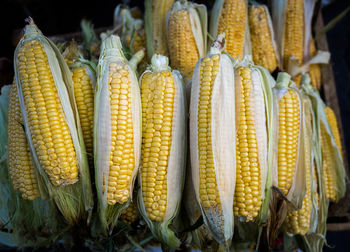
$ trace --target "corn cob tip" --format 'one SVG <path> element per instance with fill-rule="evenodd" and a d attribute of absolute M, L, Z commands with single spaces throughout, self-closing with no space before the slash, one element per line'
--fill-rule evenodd
<path fill-rule="evenodd" d="M 101 33 L 102 44 L 101 42 L 101 55 L 102 55 L 106 54 L 107 50 L 110 56 L 115 56 L 120 57 L 125 61 L 126 59 L 122 50 L 122 46 L 120 38 L 118 35 L 112 35 L 108 36 L 107 34 L 102 35 Z"/>
<path fill-rule="evenodd" d="M 220 54 L 223 49 L 225 48 L 225 42 L 226 42 L 225 38 L 225 34 L 224 32 L 220 34 L 219 34 L 213 43 L 210 49 L 210 50 L 209 54 L 211 55 L 216 54 Z"/>
<path fill-rule="evenodd" d="M 35 25 L 34 20 L 33 21 L 32 16 L 31 18 L 30 16 L 26 18 L 25 21 L 27 23 L 30 25 Z"/>
<path fill-rule="evenodd" d="M 154 54 L 152 57 L 151 62 L 152 66 L 152 71 L 157 72 L 165 71 L 169 71 L 171 70 L 169 66 L 169 61 L 168 57 L 158 54 Z"/>
<path fill-rule="evenodd" d="M 287 88 L 291 79 L 291 76 L 286 72 L 279 72 L 277 78 L 276 83 L 276 87 L 283 88 Z"/>
<path fill-rule="evenodd" d="M 42 33 L 39 29 L 34 22 L 34 20 L 30 17 L 29 17 L 25 19 L 25 22 L 29 23 L 25 26 L 24 30 L 24 34 L 23 38 L 26 38 L 35 35 L 42 35 Z"/>

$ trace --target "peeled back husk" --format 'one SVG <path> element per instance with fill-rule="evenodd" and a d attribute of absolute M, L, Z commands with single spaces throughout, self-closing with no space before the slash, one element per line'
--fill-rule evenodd
<path fill-rule="evenodd" d="M 24 125 L 29 146 L 37 171 L 40 176 L 38 178 L 40 193 L 44 195 L 48 194 L 53 200 L 69 224 L 71 224 L 81 219 L 85 219 L 89 222 L 93 205 L 92 191 L 88 165 L 82 131 L 80 125 L 79 117 L 73 91 L 73 83 L 70 71 L 62 56 L 56 46 L 41 33 L 30 18 L 29 23 L 25 28 L 25 34 L 17 46 L 14 57 L 15 73 L 18 94 L 21 107 Z M 73 145 L 75 150 L 78 168 L 78 180 L 75 184 L 59 187 L 53 186 L 48 176 L 39 163 L 38 155 L 34 147 L 30 131 L 28 125 L 28 118 L 22 90 L 22 81 L 19 73 L 18 58 L 18 52 L 24 45 L 34 40 L 39 41 L 43 46 L 49 62 L 55 84 L 65 117 L 66 122 L 73 141 Z"/>

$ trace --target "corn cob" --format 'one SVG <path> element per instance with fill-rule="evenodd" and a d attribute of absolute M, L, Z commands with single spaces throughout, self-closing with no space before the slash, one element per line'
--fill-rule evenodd
<path fill-rule="evenodd" d="M 282 190 L 285 195 L 287 195 L 291 187 L 295 177 L 296 167 L 298 166 L 300 143 L 301 114 L 302 113 L 301 106 L 300 97 L 294 89 L 288 89 L 288 85 L 290 78 L 289 74 L 284 73 L 279 75 L 280 79 L 277 79 L 281 86 L 276 85 L 276 89 L 278 93 L 278 144 L 277 158 L 278 166 L 278 187 Z"/>
<path fill-rule="evenodd" d="M 42 197 L 50 196 L 67 221 L 72 224 L 83 219 L 89 221 L 93 203 L 87 159 L 78 113 L 75 102 L 73 90 L 73 83 L 69 69 L 57 47 L 41 33 L 32 20 L 28 18 L 29 24 L 25 27 L 24 36 L 18 44 L 14 56 L 15 74 L 18 94 L 26 136 L 38 176 L 38 183 Z"/>
<path fill-rule="evenodd" d="M 277 67 L 278 63 L 276 51 L 276 46 L 274 40 L 272 24 L 271 20 L 270 15 L 266 6 L 262 5 L 252 5 L 249 9 L 249 22 L 251 38 L 252 48 L 253 60 L 255 64 L 260 65 L 264 67 L 272 73 Z"/>
<path fill-rule="evenodd" d="M 339 133 L 335 116 L 333 110 L 329 107 L 325 107 L 324 109 L 327 119 L 329 126 L 331 132 L 327 132 L 327 130 L 324 122 L 321 122 L 321 141 L 323 161 L 323 169 L 326 187 L 327 198 L 336 203 L 340 198 L 338 191 L 338 183 L 337 179 L 338 175 L 336 169 L 334 158 L 334 150 L 335 146 L 332 145 L 332 138 L 334 137 L 335 143 L 338 148 L 340 156 L 341 154 L 341 145 Z"/>
<path fill-rule="evenodd" d="M 288 70 L 288 66 L 290 57 L 296 57 L 298 64 L 301 64 L 303 60 L 304 33 L 304 0 L 287 0 L 286 19 L 285 29 L 284 36 L 284 49 L 283 54 L 284 68 Z"/>
<path fill-rule="evenodd" d="M 91 159 L 93 150 L 93 129 L 94 107 L 94 88 L 96 84 L 96 79 L 94 67 L 88 61 L 80 59 L 78 48 L 76 43 L 72 42 L 63 54 L 66 62 L 72 73 L 75 100 L 76 100 L 81 125 L 85 144 L 87 153 Z"/>
<path fill-rule="evenodd" d="M 325 107 L 325 112 L 330 125 L 331 130 L 335 140 L 337 146 L 339 149 L 341 155 L 342 153 L 342 147 L 340 138 L 339 129 L 338 127 L 336 118 L 333 110 L 329 107 Z"/>
<path fill-rule="evenodd" d="M 315 88 L 320 89 L 321 87 L 321 68 L 319 64 L 311 64 L 310 66 L 309 73 L 311 81 L 311 85 Z M 311 39 L 310 46 L 310 56 L 313 57 L 317 54 L 316 48 L 315 47 L 315 43 L 313 39 Z"/>
<path fill-rule="evenodd" d="M 146 71 L 141 78 L 141 93 L 143 118 L 142 123 L 142 142 L 141 171 L 140 175 L 141 179 L 141 187 L 139 195 L 139 205 L 141 205 L 141 212 L 144 216 L 153 234 L 160 240 L 166 243 L 170 243 L 172 247 L 178 247 L 178 242 L 173 233 L 174 239 L 168 236 L 167 225 L 178 213 L 183 185 L 185 161 L 184 157 L 186 148 L 186 128 L 185 107 L 185 96 L 184 89 L 179 72 L 172 72 L 169 66 L 167 57 L 155 54 L 152 58 L 152 66 L 151 71 Z M 163 228 L 159 224 L 166 225 L 165 230 L 162 231 Z M 162 230 L 157 230 L 158 225 Z"/>
<path fill-rule="evenodd" d="M 259 213 L 263 198 L 265 187 L 263 178 L 267 178 L 265 174 L 267 163 L 267 135 L 265 105 L 262 83 L 260 81 L 257 71 L 252 70 L 248 67 L 238 67 L 235 73 L 236 95 L 236 123 L 237 127 L 236 144 L 236 188 L 234 196 L 234 214 L 246 217 L 246 221 L 252 221 Z"/>
<path fill-rule="evenodd" d="M 11 86 L 8 117 L 8 137 L 9 159 L 9 172 L 14 189 L 19 191 L 24 199 L 33 200 L 37 197 L 40 197 L 40 193 L 34 168 L 34 164 L 30 153 L 24 129 L 21 111 L 17 91 L 16 83 L 13 83 Z"/>
<path fill-rule="evenodd" d="M 324 124 L 321 124 L 321 141 L 323 160 L 323 168 L 324 176 L 326 187 L 327 198 L 334 202 L 338 201 L 337 200 L 336 189 L 336 183 L 335 174 L 334 168 L 332 162 L 332 153 L 331 155 L 332 150 L 329 148 L 332 148 L 331 143 L 330 137 L 327 134 Z"/>
<path fill-rule="evenodd" d="M 101 53 L 98 66 L 96 95 L 95 99 L 94 130 L 94 155 L 96 175 L 96 181 L 100 207 L 100 218 L 105 229 L 113 228 L 122 209 L 126 207 L 131 199 L 131 195 L 135 178 L 139 164 L 140 157 L 141 137 L 141 103 L 139 93 L 139 89 L 135 72 L 137 64 L 143 57 L 143 51 L 138 52 L 128 63 L 123 54 L 120 38 L 113 35 L 104 39 L 102 43 Z"/>
<path fill-rule="evenodd" d="M 290 90 L 279 100 L 279 125 L 278 158 L 278 180 L 279 186 L 286 195 L 290 188 L 293 181 L 293 178 L 297 161 L 297 156 L 299 140 L 300 122 L 300 109 L 299 100 L 297 95 L 294 90 Z"/>
<path fill-rule="evenodd" d="M 313 195 L 314 191 L 313 184 L 310 179 L 314 179 L 313 171 L 314 167 L 312 167 L 312 145 L 312 125 L 311 104 L 309 107 L 309 100 L 304 99 L 304 112 L 303 137 L 304 167 L 303 165 L 306 182 L 306 193 L 304 198 L 302 202 L 302 208 L 296 211 L 292 211 L 288 213 L 286 219 L 287 229 L 289 233 L 305 235 L 309 230 L 311 226 L 312 206 Z"/>
<path fill-rule="evenodd" d="M 168 56 L 168 48 L 166 31 L 166 27 L 168 11 L 170 10 L 175 0 L 145 0 L 145 22 L 147 42 L 147 49 L 149 60 L 150 60 L 154 53 L 162 55 Z"/>
<path fill-rule="evenodd" d="M 169 50 L 171 67 L 180 71 L 181 74 L 186 82 L 191 79 L 194 68 L 199 58 L 204 56 L 205 52 L 205 41 L 204 33 L 201 22 L 206 22 L 206 20 L 201 20 L 197 9 L 199 6 L 187 2 L 181 4 L 178 0 L 169 12 L 167 27 L 167 35 Z M 200 5 L 202 9 L 203 5 Z"/>
<path fill-rule="evenodd" d="M 21 84 L 20 92 L 23 92 L 24 105 L 28 119 L 28 126 L 35 150 L 37 154 L 40 164 L 48 175 L 52 184 L 56 186 L 66 185 L 75 183 L 78 179 L 78 169 L 75 146 L 74 146 L 70 130 L 64 117 L 66 117 L 55 82 L 54 76 L 55 72 L 50 68 L 48 55 L 43 43 L 40 40 L 34 39 L 20 46 L 16 59 L 18 63 L 18 79 Z"/>
<path fill-rule="evenodd" d="M 234 159 L 235 153 L 235 119 L 234 90 L 234 79 L 233 66 L 228 56 L 220 53 L 224 45 L 224 38 L 220 36 L 213 44 L 207 57 L 202 58 L 197 64 L 193 76 L 191 94 L 190 116 L 191 166 L 196 197 L 201 209 L 204 220 L 214 238 L 220 243 L 229 246 L 230 240 L 233 234 L 232 226 L 233 222 L 233 210 L 232 212 L 235 177 L 234 171 L 235 167 Z"/>
<path fill-rule="evenodd" d="M 246 0 L 216 0 L 213 8 L 212 15 L 210 22 L 210 34 L 215 37 L 219 34 L 225 33 L 226 45 L 226 50 L 233 58 L 237 58 L 242 60 L 246 52 L 247 47 L 246 40 L 249 31 L 247 14 L 248 10 L 248 4 Z"/>
<path fill-rule="evenodd" d="M 130 225 L 135 222 L 138 218 L 138 210 L 136 205 L 134 204 L 136 203 L 130 203 L 130 204 L 126 209 L 122 211 L 120 218 L 122 221 Z"/>

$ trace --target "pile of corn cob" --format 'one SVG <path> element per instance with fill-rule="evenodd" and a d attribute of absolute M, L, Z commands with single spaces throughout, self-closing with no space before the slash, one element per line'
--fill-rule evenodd
<path fill-rule="evenodd" d="M 152 238 L 166 248 L 174 249 L 196 247 L 212 250 L 248 247 L 259 243 L 260 234 L 266 226 L 270 249 L 278 235 L 285 233 L 287 240 L 301 234 L 305 245 L 321 252 L 325 238 L 325 227 L 329 202 L 337 202 L 345 195 L 345 174 L 340 137 L 334 112 L 324 104 L 318 91 L 321 87 L 321 73 L 319 64 L 328 62 L 316 50 L 310 27 L 315 0 L 272 0 L 272 19 L 266 6 L 245 0 L 216 0 L 208 19 L 207 6 L 184 0 L 145 0 L 144 22 L 140 10 L 121 5 L 115 9 L 114 29 L 101 35 L 100 50 L 95 50 L 99 41 L 88 23 L 83 23 L 84 45 L 71 42 L 64 50 L 44 36 L 30 17 L 14 54 L 14 84 L 2 89 L 0 118 L 7 127 L 2 135 L 1 163 L 4 176 L 0 189 L 7 193 L 0 206 L 9 205 L 2 212 L 1 220 L 17 242 L 15 246 L 34 246 L 48 233 L 54 236 L 64 230 L 90 230 L 79 235 L 95 239 L 113 239 L 122 229 L 132 245 L 126 245 L 130 250 L 137 242 L 129 235 L 148 226 L 149 237 L 136 246 L 143 246 Z M 24 222 L 23 211 L 34 212 L 35 223 Z M 23 233 L 33 228 L 35 237 L 19 239 Z M 44 208 L 52 214 L 42 214 Z M 117 243 L 116 248 L 126 248 Z"/>

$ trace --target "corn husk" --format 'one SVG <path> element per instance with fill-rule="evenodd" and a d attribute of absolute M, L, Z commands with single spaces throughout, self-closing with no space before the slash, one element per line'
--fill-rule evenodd
<path fill-rule="evenodd" d="M 25 28 L 25 34 L 19 43 L 15 51 L 14 61 L 16 82 L 20 104 L 22 112 L 23 120 L 29 147 L 36 169 L 38 179 L 38 183 L 41 195 L 47 195 L 55 201 L 55 203 L 65 218 L 67 222 L 71 224 L 76 222 L 81 219 L 86 219 L 89 224 L 93 205 L 91 184 L 86 154 L 81 128 L 73 91 L 73 83 L 70 71 L 62 56 L 56 46 L 41 33 L 30 18 L 29 23 Z M 66 121 L 73 140 L 73 144 L 75 149 L 79 173 L 79 180 L 76 184 L 60 187 L 56 187 L 52 185 L 44 170 L 40 165 L 37 155 L 32 142 L 31 134 L 28 128 L 28 120 L 24 101 L 22 93 L 22 86 L 18 68 L 17 58 L 18 50 L 26 43 L 33 40 L 39 40 L 43 45 L 49 61 L 50 66 L 65 116 Z"/>
<path fill-rule="evenodd" d="M 138 195 L 138 204 L 141 214 L 152 232 L 155 238 L 172 249 L 178 248 L 180 245 L 180 241 L 176 236 L 173 230 L 171 230 L 169 226 L 174 222 L 179 212 L 181 204 L 182 193 L 184 185 L 184 181 L 186 160 L 186 149 L 187 145 L 186 141 L 187 137 L 186 130 L 186 114 L 187 108 L 184 85 L 182 78 L 179 72 L 175 70 L 171 72 L 174 80 L 175 94 L 174 99 L 173 124 L 171 131 L 172 140 L 169 153 L 166 180 L 167 178 L 167 201 L 165 214 L 164 218 L 161 222 L 153 221 L 147 215 L 143 198 L 141 172 L 139 174 L 139 179 L 140 187 Z M 167 57 L 155 54 L 154 54 L 152 58 L 151 70 L 146 70 L 143 74 L 148 72 L 152 73 L 164 71 L 171 71 Z M 141 83 L 143 75 L 139 78 Z"/>
<path fill-rule="evenodd" d="M 312 106 L 314 118 L 313 119 L 314 134 L 313 135 L 313 146 L 314 164 L 316 168 L 316 175 L 317 180 L 314 184 L 317 190 L 318 196 L 319 197 L 317 207 L 317 220 L 314 221 L 318 223 L 317 224 L 316 228 L 307 234 L 304 240 L 310 251 L 322 251 L 323 246 L 326 240 L 326 226 L 328 210 L 329 201 L 326 195 L 326 187 L 324 177 L 324 172 L 322 166 L 322 153 L 321 149 L 320 132 L 320 121 L 319 108 L 318 110 L 320 100 L 321 100 L 317 92 L 312 87 L 310 84 L 310 79 L 308 75 L 303 75 L 301 82 L 301 85 L 303 93 L 308 96 Z"/>
<path fill-rule="evenodd" d="M 166 32 L 167 14 L 173 4 L 175 0 L 145 0 L 145 27 L 146 33 L 148 58 L 150 61 L 154 53 L 161 54 L 161 55 L 168 56 L 168 50 Z M 153 16 L 158 16 L 158 22 L 153 23 Z"/>
<path fill-rule="evenodd" d="M 136 54 L 135 57 L 128 62 L 124 56 L 119 36 L 112 35 L 103 40 L 101 49 L 101 53 L 97 70 L 97 83 L 95 91 L 94 136 L 94 151 L 95 173 L 95 179 L 98 201 L 98 211 L 101 223 L 102 233 L 111 232 L 116 224 L 119 216 L 124 209 L 128 207 L 132 198 L 132 193 L 135 179 L 140 162 L 141 146 L 141 104 L 139 87 L 135 71 L 137 64 L 143 57 L 143 50 Z M 122 204 L 117 203 L 113 205 L 107 205 L 107 194 L 109 171 L 110 148 L 111 136 L 110 99 L 108 87 L 109 67 L 110 63 L 115 63 L 119 65 L 127 66 L 129 70 L 129 77 L 131 81 L 131 100 L 134 142 L 134 149 L 135 165 L 134 170 L 131 176 L 131 181 L 129 191 L 130 198 L 126 203 Z"/>
<path fill-rule="evenodd" d="M 311 98 L 313 102 L 314 109 L 317 116 L 316 119 L 318 135 L 320 137 L 322 133 L 321 130 L 321 125 L 323 125 L 326 130 L 327 134 L 331 141 L 332 147 L 332 152 L 331 154 L 334 161 L 334 166 L 333 175 L 335 179 L 337 187 L 336 188 L 336 196 L 337 200 L 341 199 L 345 195 L 346 187 L 345 181 L 347 176 L 345 171 L 344 164 L 341 153 L 337 145 L 326 115 L 324 109 L 326 105 L 322 100 L 318 92 L 309 85 L 308 86 L 309 81 L 309 77 L 307 75 L 305 82 L 308 84 L 305 84 L 305 89 L 307 93 Z M 322 145 L 320 148 L 322 149 Z"/>
<path fill-rule="evenodd" d="M 216 0 L 213 7 L 211 14 L 209 25 L 209 33 L 212 37 L 216 38 L 219 34 L 218 33 L 218 23 L 225 0 Z M 251 48 L 250 37 L 248 21 L 248 1 L 245 0 L 247 8 L 246 9 L 246 16 L 245 33 L 244 42 L 243 55 L 230 55 L 234 58 L 238 58 L 239 60 L 243 60 L 244 56 L 251 55 Z"/>
<path fill-rule="evenodd" d="M 193 183 L 195 190 L 196 198 L 201 210 L 204 222 L 210 231 L 215 240 L 229 248 L 233 234 L 233 226 L 234 222 L 232 209 L 235 184 L 235 172 L 236 166 L 234 158 L 236 152 L 235 143 L 235 117 L 234 86 L 231 84 L 234 83 L 234 76 L 233 65 L 230 59 L 227 55 L 221 53 L 224 45 L 224 37 L 219 37 L 214 43 L 208 55 L 220 55 L 220 62 L 219 71 L 213 86 L 212 101 L 213 120 L 212 121 L 212 144 L 214 160 L 216 160 L 215 171 L 216 179 L 221 205 L 217 207 L 204 208 L 201 204 L 199 193 L 199 173 L 198 144 L 198 124 L 197 120 L 200 82 L 200 66 L 202 59 L 199 60 L 194 70 L 192 82 L 190 112 L 190 122 L 191 166 Z"/>

